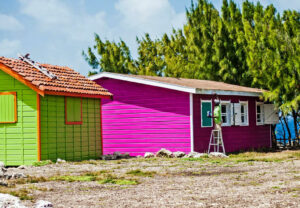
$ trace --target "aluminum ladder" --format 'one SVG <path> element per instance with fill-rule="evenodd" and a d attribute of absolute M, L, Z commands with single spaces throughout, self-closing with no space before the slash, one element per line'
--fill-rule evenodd
<path fill-rule="evenodd" d="M 212 146 L 213 147 L 213 151 L 216 152 L 220 152 L 221 147 L 222 149 L 222 153 L 225 154 L 225 149 L 223 141 L 222 132 L 221 130 L 212 130 L 209 144 L 208 153 L 212 152 L 211 151 Z"/>

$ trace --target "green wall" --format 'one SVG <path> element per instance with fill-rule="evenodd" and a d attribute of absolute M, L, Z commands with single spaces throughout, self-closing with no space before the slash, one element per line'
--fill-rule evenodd
<path fill-rule="evenodd" d="M 0 70 L 0 92 L 11 92 L 9 91 L 17 92 L 17 103 L 18 119 L 17 123 L 11 124 L 4 124 L 0 123 L 0 161 L 2 161 L 7 165 L 11 166 L 25 164 L 31 164 L 37 160 L 37 94 L 32 90 L 26 86 Z"/>
<path fill-rule="evenodd" d="M 65 98 L 61 96 L 49 96 L 41 97 L 41 159 L 44 160 L 50 159 L 51 160 L 55 160 L 58 158 L 69 160 L 74 160 L 95 159 L 101 157 L 101 140 L 100 117 L 100 100 L 96 99 L 82 98 L 83 124 L 81 125 L 65 125 Z"/>

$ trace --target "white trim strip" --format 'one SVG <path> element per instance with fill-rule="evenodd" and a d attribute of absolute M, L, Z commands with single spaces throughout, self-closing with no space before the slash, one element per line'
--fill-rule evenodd
<path fill-rule="evenodd" d="M 94 80 L 96 80 L 102 78 L 109 78 L 121 80 L 126 81 L 153 86 L 180 91 L 185 92 L 197 94 L 206 94 L 210 95 L 214 94 L 223 95 L 247 96 L 254 97 L 258 97 L 262 95 L 262 93 L 250 92 L 233 91 L 217 90 L 208 90 L 200 89 L 173 84 L 158 81 L 146 79 L 138 77 L 132 77 L 120 74 L 113 73 L 107 72 L 102 72 L 100 73 L 89 77 L 89 79 Z"/>
<path fill-rule="evenodd" d="M 194 123 L 193 108 L 193 94 L 191 93 L 189 94 L 190 110 L 190 129 L 191 145 L 191 152 L 194 152 L 194 126 L 193 121 Z"/>
<path fill-rule="evenodd" d="M 178 85 L 160 82 L 160 81 L 149 80 L 147 79 L 134 77 L 130 77 L 125 75 L 120 74 L 116 74 L 107 72 L 103 72 L 89 77 L 89 79 L 94 80 L 95 80 L 106 77 L 109 78 L 115 79 L 132 82 L 136 83 L 149 85 L 159 87 L 175 90 L 180 91 L 191 93 L 196 93 L 196 88 L 186 87 Z"/>

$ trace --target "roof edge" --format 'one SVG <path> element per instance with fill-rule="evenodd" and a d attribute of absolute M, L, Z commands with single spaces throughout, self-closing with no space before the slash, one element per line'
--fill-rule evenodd
<path fill-rule="evenodd" d="M 191 93 L 196 93 L 197 89 L 198 88 L 186 87 L 179 85 L 171 84 L 163 82 L 145 79 L 144 78 L 130 77 L 125 75 L 112 73 L 108 72 L 101 72 L 101 73 L 94 75 L 88 78 L 94 81 L 101 78 L 109 78 L 132 82 L 141 84 L 145 84 L 153 86 L 165 88 L 179 91 Z"/>
<path fill-rule="evenodd" d="M 34 91 L 38 93 L 39 95 L 44 96 L 44 91 L 40 89 L 34 85 L 29 81 L 28 81 L 21 76 L 11 68 L 4 64 L 0 62 L 0 70 L 1 70 L 17 80 L 33 90 Z"/>
<path fill-rule="evenodd" d="M 130 77 L 125 75 L 107 72 L 101 72 L 101 73 L 94 75 L 93 75 L 88 78 L 94 81 L 101 78 L 109 78 L 132 82 L 141 84 L 145 84 L 153 86 L 165 88 L 179 91 L 191 93 L 196 94 L 213 94 L 224 95 L 245 96 L 254 97 L 258 97 L 262 95 L 262 93 L 256 92 L 250 92 L 236 91 L 216 90 L 199 89 L 199 88 L 186 87 L 179 85 L 171 84 L 163 82 L 145 79 L 143 78 L 134 77 Z"/>

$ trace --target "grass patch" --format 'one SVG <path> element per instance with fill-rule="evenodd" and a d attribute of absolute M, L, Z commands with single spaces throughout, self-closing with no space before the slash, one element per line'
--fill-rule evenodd
<path fill-rule="evenodd" d="M 154 171 L 143 171 L 139 169 L 135 169 L 137 170 L 132 170 L 125 173 L 127 174 L 137 176 L 148 177 L 152 177 L 157 173 Z"/>
<path fill-rule="evenodd" d="M 75 176 L 65 175 L 63 176 L 58 176 L 50 177 L 49 180 L 54 181 L 61 181 L 74 182 L 91 181 L 95 181 L 96 179 L 96 177 L 94 176 Z"/>
<path fill-rule="evenodd" d="M 101 184 L 109 184 L 124 185 L 136 185 L 140 183 L 136 180 L 119 179 L 106 178 L 108 179 L 99 180 L 98 183 Z"/>
<path fill-rule="evenodd" d="M 24 188 L 18 189 L 12 189 L 8 187 L 0 187 L 0 193 L 7 194 L 9 194 L 17 197 L 21 199 L 22 200 L 33 200 L 34 198 L 34 197 L 30 195 L 30 191 Z"/>
<path fill-rule="evenodd" d="M 32 165 L 36 167 L 38 167 L 52 164 L 54 163 L 50 160 L 43 160 L 45 161 L 34 162 Z"/>

